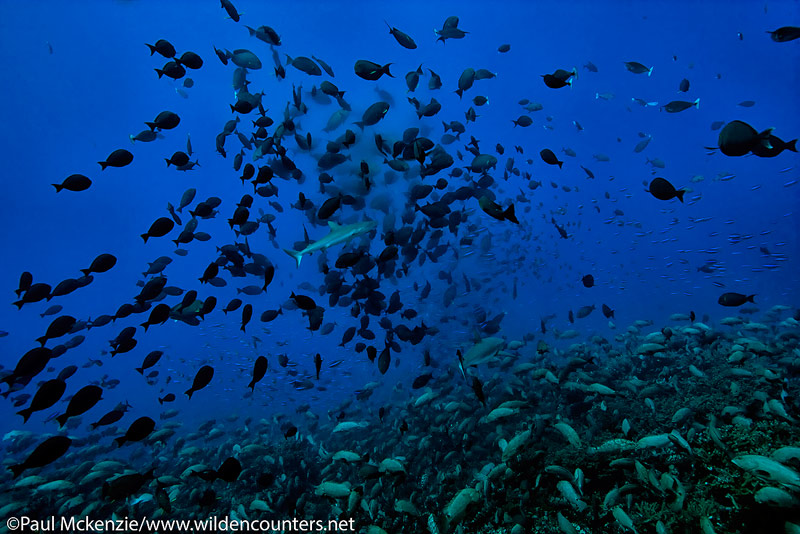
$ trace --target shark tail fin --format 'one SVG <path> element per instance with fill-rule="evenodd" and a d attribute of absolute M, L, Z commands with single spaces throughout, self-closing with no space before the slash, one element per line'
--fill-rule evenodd
<path fill-rule="evenodd" d="M 283 250 L 290 256 L 295 259 L 297 267 L 299 267 L 302 259 L 302 255 L 300 252 L 292 250 L 286 249 Z"/>

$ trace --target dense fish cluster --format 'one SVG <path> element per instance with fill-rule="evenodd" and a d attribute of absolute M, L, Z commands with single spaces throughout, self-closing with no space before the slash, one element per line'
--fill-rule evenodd
<path fill-rule="evenodd" d="M 480 61 L 464 65 L 456 47 L 483 34 L 480 20 L 428 19 L 434 34 L 420 36 L 369 13 L 397 54 L 390 58 L 364 47 L 351 58 L 333 58 L 289 44 L 277 13 L 262 22 L 230 0 L 222 0 L 216 24 L 235 25 L 248 46 L 213 43 L 188 51 L 170 35 L 156 35 L 136 52 L 152 63 L 151 81 L 174 88 L 176 100 L 193 104 L 198 86 L 212 78 L 232 81 L 228 100 L 187 107 L 200 116 L 212 104 L 230 115 L 208 140 L 185 131 L 189 116 L 166 101 L 159 112 L 141 118 L 141 132 L 121 134 L 99 162 L 87 149 L 49 192 L 65 204 L 93 193 L 122 169 L 157 159 L 164 180 L 187 180 L 180 197 L 164 197 L 156 186 L 147 195 L 164 209 L 145 219 L 130 205 L 138 235 L 117 235 L 118 243 L 98 243 L 94 258 L 58 260 L 63 280 L 48 279 L 14 254 L 7 256 L 20 276 L 7 302 L 11 313 L 24 314 L 30 328 L 2 330 L 0 344 L 20 339 L 27 348 L 16 355 L 3 348 L 0 377 L 5 432 L 0 520 L 11 516 L 119 518 L 345 519 L 360 533 L 512 533 L 561 532 L 750 533 L 800 532 L 800 310 L 792 302 L 762 301 L 763 287 L 722 259 L 702 231 L 704 218 L 683 218 L 681 210 L 700 203 L 702 174 L 687 179 L 668 170 L 666 160 L 641 155 L 674 142 L 684 152 L 707 156 L 719 182 L 731 181 L 736 162 L 796 157 L 796 131 L 778 131 L 767 117 L 736 119 L 757 102 L 742 99 L 725 120 L 707 120 L 705 147 L 660 139 L 649 115 L 678 120 L 701 112 L 700 100 L 710 100 L 687 68 L 674 80 L 658 82 L 661 65 L 680 58 L 575 58 L 578 66 L 551 64 L 534 75 L 536 87 L 515 87 L 514 114 L 494 117 L 495 84 L 530 67 L 524 58 L 497 73 Z M 671 228 L 681 225 L 699 239 L 674 253 L 684 281 L 713 287 L 714 298 L 698 299 L 676 289 L 681 307 L 652 320 L 630 315 L 625 276 L 639 267 L 599 269 L 582 247 L 593 239 L 610 255 L 626 251 L 625 237 L 593 235 L 589 215 L 611 228 L 631 230 L 630 251 L 646 239 L 672 246 Z M 542 116 L 552 95 L 568 100 L 588 85 L 595 107 L 619 104 L 639 131 L 622 163 L 598 149 L 576 150 L 560 141 L 561 132 L 592 137 L 586 118 Z M 128 298 L 103 300 L 104 309 L 85 315 L 76 298 L 126 267 L 120 251 L 135 245 L 157 250 L 134 279 L 112 278 Z M 766 243 L 767 231 L 747 248 L 760 262 L 751 272 L 778 272 L 789 260 L 780 241 Z M 639 180 L 574 207 L 585 183 L 614 182 L 614 166 L 638 166 Z M 594 81 L 603 74 L 652 85 L 647 95 L 616 95 Z M 666 231 L 622 211 L 637 203 L 672 216 Z M 796 46 L 800 28 L 785 26 L 753 38 L 777 47 Z M 505 62 L 521 48 L 511 41 L 483 45 Z M 559 285 L 558 309 L 541 306 L 536 290 Z M 433 47 L 462 71 L 456 78 L 423 53 Z M 580 265 L 560 261 L 562 247 L 581 250 Z M 203 175 L 215 158 L 227 167 L 223 175 Z M 731 248 L 756 236 L 730 233 Z M 201 340 L 202 355 L 184 349 Z"/>

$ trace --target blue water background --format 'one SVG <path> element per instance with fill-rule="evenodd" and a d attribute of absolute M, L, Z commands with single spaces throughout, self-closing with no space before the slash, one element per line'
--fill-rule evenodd
<path fill-rule="evenodd" d="M 38 317 L 49 304 L 11 306 L 19 274 L 25 269 L 52 285 L 79 274 L 102 251 L 117 255 L 118 265 L 85 288 L 53 300 L 78 319 L 112 313 L 140 291 L 135 284 L 152 259 L 170 255 L 169 284 L 218 297 L 218 308 L 197 328 L 171 321 L 141 334 L 135 351 L 112 358 L 99 354 L 123 327 L 144 322 L 146 313 L 88 332 L 84 344 L 51 363 L 57 369 L 36 378 L 52 377 L 65 365 L 100 358 L 104 366 L 82 369 L 68 381 L 67 395 L 105 374 L 122 382 L 82 419 L 88 424 L 125 399 L 135 406 L 121 425 L 143 414 L 158 418 L 157 396 L 175 391 L 182 420 L 188 423 L 234 414 L 268 419 L 278 411 L 290 414 L 303 402 L 323 416 L 370 380 L 382 382 L 372 402 L 375 408 L 401 386 L 394 398 L 407 398 L 427 346 L 443 368 L 452 364 L 455 347 L 469 345 L 473 325 L 437 321 L 443 315 L 467 316 L 478 305 L 492 315 L 506 311 L 502 334 L 515 340 L 530 332 L 561 349 L 594 333 L 611 339 L 637 319 L 651 319 L 659 329 L 671 314 L 693 311 L 714 321 L 732 313 L 715 302 L 724 290 L 755 294 L 759 308 L 798 303 L 798 185 L 798 154 L 786 152 L 773 159 L 706 154 L 718 139 L 710 123 L 741 119 L 790 141 L 800 133 L 797 95 L 800 42 L 774 43 L 764 31 L 798 22 L 798 2 L 502 2 L 238 2 L 241 24 L 227 19 L 218 2 L 3 2 L 0 6 L 0 45 L 3 76 L 0 139 L 3 156 L 2 261 L 0 265 L 0 328 L 11 333 L 0 341 L 0 363 L 11 368 L 53 319 Z M 220 310 L 241 286 L 260 283 L 253 278 L 231 279 L 227 288 L 198 287 L 197 280 L 221 244 L 234 242 L 226 220 L 243 193 L 253 193 L 230 167 L 238 142 L 229 137 L 227 160 L 214 152 L 214 138 L 231 115 L 233 66 L 223 67 L 211 48 L 249 48 L 261 58 L 265 69 L 250 73 L 251 91 L 264 90 L 269 115 L 279 121 L 295 83 L 306 91 L 328 77 L 312 78 L 287 65 L 287 79 L 275 80 L 268 46 L 247 35 L 242 24 L 274 26 L 284 40 L 279 54 L 318 56 L 330 64 L 353 109 L 350 122 L 379 97 L 375 87 L 391 92 L 395 101 L 384 122 L 367 130 L 352 151 L 353 162 L 333 172 L 337 181 L 355 175 L 360 158 L 384 172 L 371 136 L 376 132 L 393 141 L 413 125 L 438 142 L 442 120 L 460 120 L 476 94 L 490 97 L 460 141 L 445 148 L 453 155 L 472 134 L 489 154 L 499 142 L 507 149 L 494 173 L 502 201 L 523 194 L 531 204 L 516 203 L 521 227 L 489 219 L 471 199 L 471 221 L 492 234 L 492 256 L 481 260 L 479 251 L 457 264 L 449 253 L 437 264 L 414 265 L 398 285 L 406 305 L 421 311 L 419 318 L 443 331 L 416 347 L 404 343 L 399 364 L 382 377 L 364 355 L 337 346 L 346 327 L 357 324 L 345 308 L 329 309 L 326 297 L 315 296 L 337 328 L 328 337 L 310 333 L 299 311 L 288 312 L 262 330 L 258 315 L 285 302 L 301 283 L 322 284 L 315 256 L 300 267 L 268 241 L 264 225 L 249 243 L 277 266 L 275 279 L 265 295 L 242 298 L 256 308 L 246 335 L 239 331 L 239 311 L 223 316 Z M 198 188 L 196 202 L 215 195 L 223 199 L 217 219 L 199 223 L 213 240 L 190 243 L 187 258 L 176 257 L 169 238 L 154 238 L 144 245 L 139 235 L 190 187 Z M 319 205 L 316 164 L 287 138 L 284 143 L 307 176 L 302 186 L 275 178 L 284 212 L 274 222 L 282 248 L 302 238 L 303 222 L 314 240 L 326 234 L 289 207 L 301 189 Z M 206 65 L 187 74 L 196 81 L 187 100 L 175 93 L 180 84 L 154 74 L 165 61 L 143 46 L 162 38 L 201 55 Z M 418 121 L 407 99 L 403 75 L 420 64 L 439 73 L 445 86 L 429 92 L 427 70 L 415 95 L 425 104 L 432 95 L 443 104 L 438 116 Z M 314 353 L 323 354 L 322 391 L 294 391 L 274 356 L 287 352 L 302 376 L 312 374 Z M 666 161 L 656 175 L 692 189 L 684 203 L 658 201 L 643 190 L 652 176 L 647 157 Z M 556 313 L 549 327 L 568 330 L 567 310 L 594 303 L 598 310 L 575 326 L 582 337 L 560 342 L 539 333 L 539 317 Z M 166 108 L 181 115 L 181 125 L 154 143 L 131 145 L 128 138 Z M 320 131 L 336 105 L 316 105 L 306 93 L 309 115 L 296 120 L 319 147 L 336 135 Z M 355 77 L 352 64 L 359 58 L 391 63 L 396 78 L 370 82 Z M 185 174 L 165 167 L 163 158 L 185 147 L 188 133 L 201 167 Z M 164 349 L 158 386 L 150 386 L 133 370 L 150 350 Z M 460 72 L 469 66 L 499 73 L 495 79 L 476 82 L 461 100 L 453 92 Z M 545 88 L 539 75 L 575 65 L 580 73 L 571 90 Z M 673 114 L 633 104 L 631 97 L 660 102 L 701 99 L 700 109 Z M 182 392 L 203 362 L 218 371 L 211 385 L 188 402 Z M 243 398 L 256 355 L 268 355 L 271 369 L 251 400 Z M 73 173 L 84 173 L 95 182 L 87 192 L 56 194 L 52 185 Z M 508 156 L 545 185 L 533 192 L 518 176 L 503 184 L 502 169 Z M 433 29 L 456 13 L 467 38 L 436 43 Z M 116 148 L 129 148 L 136 156 L 130 167 L 100 171 L 97 163 Z M 451 309 L 440 309 L 445 284 L 435 277 L 440 270 L 455 272 L 460 295 Z M 513 128 L 522 97 L 544 104 L 529 129 Z M 383 19 L 413 36 L 420 48 L 406 51 L 389 35 Z M 427 302 L 417 304 L 410 284 L 432 279 L 435 287 Z M 562 170 L 543 164 L 537 152 L 549 147 L 566 162 Z M 24 425 L 27 430 L 53 432 L 56 424 L 41 422 L 62 403 Z M 3 401 L 0 432 L 23 427 Z M 626 72 L 624 60 L 655 66 L 651 77 Z M 464 295 L 461 271 L 484 282 L 481 290 Z M 616 331 L 599 312 L 602 302 L 617 310 Z M 642 154 L 632 152 L 641 131 L 654 137 Z M 695 270 L 711 258 L 724 268 L 710 276 Z M 571 239 L 561 240 L 549 220 L 566 224 Z M 593 273 L 598 286 L 584 289 L 579 277 Z M 252 212 L 274 210 L 257 196 Z M 684 76 L 692 82 L 687 95 L 676 91 Z M 779 262 L 758 252 L 760 245 L 781 256 Z M 520 295 L 513 301 L 509 290 L 516 276 Z M 587 180 L 579 164 L 593 170 L 596 180 Z M 563 157 L 562 146 L 576 150 L 577 158 Z M 596 74 L 581 67 L 589 60 L 599 67 Z M 509 54 L 496 53 L 501 43 L 513 45 Z M 381 289 L 388 296 L 396 287 L 386 280 Z M 551 181 L 574 189 L 568 193 L 550 186 Z M 613 100 L 595 99 L 597 93 L 615 93 Z M 610 163 L 594 161 L 597 153 L 608 154 Z M 751 109 L 736 105 L 745 99 L 757 102 Z M 389 190 L 398 195 L 407 186 L 395 183 Z M 326 365 L 337 358 L 346 362 L 331 370 Z M 376 237 L 371 250 L 376 255 L 383 247 Z M 345 209 L 342 221 L 360 217 Z M 615 208 L 625 212 L 608 225 Z M 255 350 L 252 334 L 264 342 Z"/>

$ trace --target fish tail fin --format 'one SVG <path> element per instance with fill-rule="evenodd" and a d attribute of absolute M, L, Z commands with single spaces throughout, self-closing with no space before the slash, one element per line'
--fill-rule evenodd
<path fill-rule="evenodd" d="M 650 77 L 652 73 L 654 67 L 650 67 L 648 70 L 648 77 Z"/>
<path fill-rule="evenodd" d="M 364 122 L 362 121 L 357 121 L 353 123 L 357 125 L 363 130 L 364 128 Z"/>
<path fill-rule="evenodd" d="M 694 102 L 693 104 L 698 110 L 700 106 L 700 98 L 697 98 Z"/>
<path fill-rule="evenodd" d="M 686 190 L 682 189 L 676 191 L 676 196 L 682 204 L 684 202 L 683 198 L 685 193 L 686 193 Z"/>
<path fill-rule="evenodd" d="M 43 346 L 47 343 L 45 342 L 49 339 L 45 336 L 41 336 L 43 337 L 36 338 L 36 342 L 37 341 Z"/>
<path fill-rule="evenodd" d="M 91 270 L 92 269 L 80 269 L 81 272 L 86 276 L 88 276 L 90 274 Z"/>
<path fill-rule="evenodd" d="M 563 161 L 558 161 L 558 164 L 559 168 L 562 168 L 563 164 Z"/>
<path fill-rule="evenodd" d="M 63 427 L 67 420 L 69 416 L 65 413 L 55 418 L 55 419 L 59 424 L 60 427 Z"/>
<path fill-rule="evenodd" d="M 297 251 L 286 249 L 283 250 L 296 261 L 296 266 L 299 268 L 302 258 L 302 253 L 301 253 Z"/>
<path fill-rule="evenodd" d="M 158 403 L 159 401 L 160 405 L 163 405 L 164 400 L 162 398 L 158 398 Z"/>
<path fill-rule="evenodd" d="M 149 234 L 141 234 L 142 239 L 143 237 L 144 243 L 146 243 L 149 237 Z"/>
<path fill-rule="evenodd" d="M 97 163 L 101 166 L 101 170 L 106 170 L 104 169 L 108 166 L 106 162 L 99 162 Z"/>
<path fill-rule="evenodd" d="M 145 43 L 145 44 L 150 50 L 150 54 L 151 56 L 155 54 L 156 48 L 154 45 L 152 45 Z"/>
<path fill-rule="evenodd" d="M 462 98 L 463 92 L 463 90 L 459 88 L 455 91 L 454 91 L 457 95 L 458 93 L 459 98 Z"/>
<path fill-rule="evenodd" d="M 164 73 L 164 71 L 160 69 L 154 69 L 157 73 L 158 74 L 158 78 L 161 79 Z"/>
<path fill-rule="evenodd" d="M 189 390 L 185 391 L 185 393 L 188 397 L 190 400 L 194 391 L 190 388 Z"/>
<path fill-rule="evenodd" d="M 389 70 L 389 68 L 392 63 L 386 63 L 382 68 L 383 73 L 390 77 L 394 78 L 394 75 L 391 74 Z"/>
<path fill-rule="evenodd" d="M 63 186 L 59 184 L 50 184 L 53 185 L 55 188 L 57 193 L 61 191 L 63 188 Z"/>
<path fill-rule="evenodd" d="M 755 303 L 754 298 L 757 295 L 753 294 L 748 296 L 747 295 L 746 302 Z"/>
<path fill-rule="evenodd" d="M 515 214 L 515 208 L 514 204 L 512 204 L 503 212 L 503 216 L 505 219 L 517 224 L 519 224 L 519 222 Z"/>
<path fill-rule="evenodd" d="M 22 416 L 24 420 L 23 422 L 26 423 L 32 413 L 32 409 L 30 408 L 26 408 L 16 413 L 21 416 Z"/>
<path fill-rule="evenodd" d="M 144 369 L 140 367 L 141 368 L 135 368 L 136 371 L 143 375 L 143 371 Z"/>
<path fill-rule="evenodd" d="M 798 139 L 795 139 L 785 144 L 785 149 L 789 150 L 793 152 L 797 152 L 796 144 Z"/>
<path fill-rule="evenodd" d="M 147 126 L 152 130 L 150 131 L 154 131 L 157 125 L 153 122 L 145 122 L 146 126 Z M 132 141 L 133 140 L 133 136 L 131 136 Z"/>
<path fill-rule="evenodd" d="M 118 447 L 121 447 L 127 440 L 125 436 L 123 436 L 118 438 L 117 438 L 114 440 Z"/>

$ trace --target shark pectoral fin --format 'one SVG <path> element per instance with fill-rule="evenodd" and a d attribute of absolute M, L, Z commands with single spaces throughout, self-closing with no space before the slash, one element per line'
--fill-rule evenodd
<path fill-rule="evenodd" d="M 339 226 L 337 223 L 332 221 L 328 221 L 328 225 L 331 230 L 334 231 L 340 228 L 340 224 Z"/>
<path fill-rule="evenodd" d="M 303 255 L 301 252 L 296 251 L 287 249 L 283 249 L 288 255 L 295 259 L 297 267 L 299 268 Z"/>

